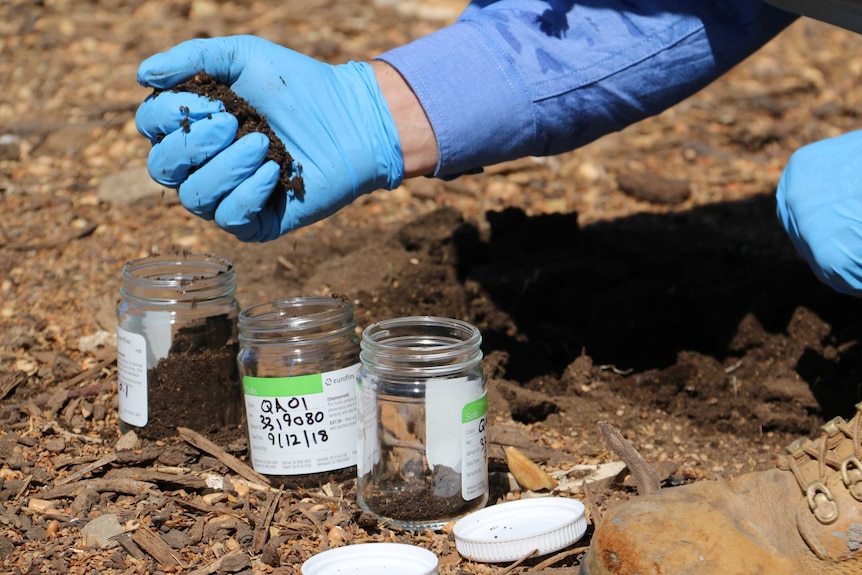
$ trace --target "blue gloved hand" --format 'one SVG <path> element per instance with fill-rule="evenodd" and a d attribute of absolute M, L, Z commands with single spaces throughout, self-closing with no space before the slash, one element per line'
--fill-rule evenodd
<path fill-rule="evenodd" d="M 146 99 L 136 112 L 137 129 L 154 143 L 147 162 L 150 175 L 167 187 L 178 187 L 181 204 L 198 216 L 211 220 L 243 241 L 267 241 L 330 215 L 363 194 L 379 189 L 391 189 L 399 186 L 405 173 L 397 128 L 369 63 L 352 62 L 334 67 L 260 38 L 251 35 L 187 41 L 140 63 L 137 79 L 143 86 L 168 89 L 204 70 L 229 87 L 264 116 L 296 162 L 294 168 L 304 182 L 304 193 L 286 192 L 270 199 L 280 168 L 272 161 L 263 162 L 270 142 L 264 134 L 252 133 L 234 141 L 239 123 L 221 104 L 195 94 L 166 92 Z"/>
<path fill-rule="evenodd" d="M 793 154 L 781 177 L 777 190 L 777 205 L 778 215 L 797 251 L 810 265 L 817 276 L 825 283 L 839 292 L 862 297 L 862 130 L 811 144 L 800 149 Z"/>

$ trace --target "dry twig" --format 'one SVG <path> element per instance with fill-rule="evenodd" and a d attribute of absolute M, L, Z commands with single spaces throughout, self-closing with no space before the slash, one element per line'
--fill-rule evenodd
<path fill-rule="evenodd" d="M 255 526 L 254 539 L 254 544 L 253 548 L 255 553 L 259 553 L 266 541 L 270 525 L 283 493 L 283 488 L 280 487 L 278 492 L 271 494 L 267 503 L 264 517 L 260 524 Z"/>
<path fill-rule="evenodd" d="M 134 532 L 131 537 L 132 541 L 149 554 L 161 564 L 170 567 L 183 567 L 184 565 L 182 560 L 174 551 L 159 535 L 143 525 Z"/>
<path fill-rule="evenodd" d="M 582 489 L 584 493 L 586 501 L 586 506 L 589 511 L 592 525 L 597 526 L 601 521 L 602 516 L 597 503 L 595 495 L 585 480 L 582 484 Z"/>
<path fill-rule="evenodd" d="M 598 425 L 609 447 L 627 466 L 636 482 L 638 494 L 643 495 L 660 491 L 660 480 L 658 475 L 640 454 L 608 421 L 601 421 Z"/>
<path fill-rule="evenodd" d="M 219 572 L 224 562 L 242 553 L 241 549 L 227 553 L 208 565 L 187 573 L 187 575 L 210 575 Z"/>
<path fill-rule="evenodd" d="M 41 492 L 39 496 L 43 499 L 52 499 L 76 496 L 85 489 L 91 489 L 96 492 L 100 493 L 105 492 L 112 492 L 130 495 L 140 495 L 154 491 L 157 487 L 151 483 L 129 479 L 120 478 L 116 479 L 96 478 L 63 485 L 54 488 L 49 491 Z"/>
<path fill-rule="evenodd" d="M 537 572 L 541 573 L 544 572 L 553 565 L 571 556 L 585 552 L 590 548 L 587 546 L 579 546 L 556 554 L 549 558 L 542 561 L 529 569 L 528 572 Z"/>
<path fill-rule="evenodd" d="M 321 546 L 323 550 L 329 549 L 328 538 L 328 534 L 326 529 L 324 526 L 314 514 L 303 508 L 299 508 L 300 512 L 311 521 L 320 533 L 321 535 Z"/>
<path fill-rule="evenodd" d="M 58 387 L 66 389 L 73 387 L 83 382 L 93 378 L 99 375 L 103 369 L 115 363 L 117 358 L 112 358 L 103 361 L 92 367 L 61 383 Z"/>
<path fill-rule="evenodd" d="M 108 465 L 117 459 L 117 452 L 112 452 L 98 460 L 87 465 L 86 465 L 77 471 L 65 477 L 58 480 L 54 483 L 55 488 L 79 480 L 87 474 L 106 465 Z"/>
<path fill-rule="evenodd" d="M 198 433 L 188 428 L 182 427 L 176 427 L 181 438 L 195 447 L 204 451 L 210 454 L 220 462 L 247 480 L 260 483 L 264 485 L 270 485 L 269 480 L 246 464 L 228 453 L 223 449 Z"/>
<path fill-rule="evenodd" d="M 522 557 L 514 562 L 498 574 L 501 575 L 506 575 L 510 573 L 519 566 L 525 561 L 536 554 L 537 549 L 533 549 Z"/>
<path fill-rule="evenodd" d="M 4 398 L 19 385 L 27 380 L 27 374 L 22 371 L 16 371 L 18 372 L 8 373 L 0 375 L 0 399 Z"/>

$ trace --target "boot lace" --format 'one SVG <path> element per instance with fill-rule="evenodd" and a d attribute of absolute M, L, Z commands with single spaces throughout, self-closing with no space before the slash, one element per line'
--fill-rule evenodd
<path fill-rule="evenodd" d="M 805 495 L 809 508 L 819 522 L 823 524 L 830 524 L 838 519 L 839 513 L 832 490 L 843 485 L 855 500 L 862 501 L 862 446 L 862 402 L 856 405 L 857 413 L 849 423 L 839 416 L 821 426 L 821 436 L 815 441 L 803 438 L 795 441 L 786 448 L 787 454 L 778 461 L 778 467 L 792 472 L 800 488 Z M 840 478 L 840 483 L 834 480 L 836 472 Z"/>

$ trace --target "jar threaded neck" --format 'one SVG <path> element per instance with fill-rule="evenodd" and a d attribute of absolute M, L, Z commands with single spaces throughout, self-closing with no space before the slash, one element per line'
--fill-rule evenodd
<path fill-rule="evenodd" d="M 307 297 L 285 298 L 245 308 L 240 312 L 238 320 L 241 341 L 258 343 L 273 342 L 290 342 L 297 344 L 318 345 L 322 340 L 341 337 L 347 332 L 355 332 L 356 324 L 353 318 L 354 305 L 345 298 L 333 296 L 309 296 Z"/>
<path fill-rule="evenodd" d="M 364 330 L 360 344 L 361 350 L 360 359 L 368 371 L 379 374 L 420 376 L 424 378 L 449 376 L 473 369 L 481 362 L 483 355 L 481 349 L 482 338 L 478 329 L 467 322 L 449 318 L 426 316 L 413 316 L 382 321 L 369 326 Z"/>
<path fill-rule="evenodd" d="M 196 303 L 233 297 L 236 290 L 236 277 L 233 265 L 230 261 L 216 256 L 201 254 L 169 254 L 148 256 L 125 263 L 121 273 L 123 283 L 120 289 L 122 297 L 163 304 Z"/>

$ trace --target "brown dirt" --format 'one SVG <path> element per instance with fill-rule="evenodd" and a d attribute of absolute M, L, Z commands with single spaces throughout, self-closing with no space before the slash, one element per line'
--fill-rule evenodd
<path fill-rule="evenodd" d="M 195 93 L 223 103 L 226 110 L 237 118 L 239 125 L 236 136 L 236 140 L 252 132 L 258 132 L 267 136 L 270 142 L 265 159 L 276 162 L 282 168 L 273 194 L 292 192 L 301 200 L 304 194 L 303 178 L 297 174 L 293 164 L 294 160 L 282 141 L 275 134 L 267 120 L 252 106 L 227 86 L 219 82 L 210 74 L 200 73 L 174 87 L 171 91 Z M 193 126 L 186 124 L 183 129 L 190 130 Z"/>
<path fill-rule="evenodd" d="M 439 27 L 456 13 L 447 2 L 405 2 L 390 10 L 363 3 L 288 2 L 160 2 L 80 3 L 59 0 L 38 5 L 17 0 L 0 6 L 0 76 L 9 79 L 0 98 L 0 127 L 20 144 L 0 148 L 0 187 L 4 208 L 0 229 L 0 565 L 0 572 L 139 573 L 206 571 L 295 574 L 304 558 L 329 547 L 370 540 L 398 540 L 428 547 L 441 558 L 441 575 L 501 573 L 506 565 L 481 565 L 460 558 L 447 532 L 414 534 L 383 525 L 356 509 L 353 482 L 328 485 L 325 490 L 261 490 L 238 475 L 223 456 L 176 437 L 118 449 L 114 319 L 122 263 L 153 251 L 186 250 L 217 254 L 235 262 L 241 306 L 280 297 L 340 293 L 354 300 L 358 325 L 395 316 L 428 314 L 463 318 L 482 329 L 491 390 L 493 502 L 522 495 L 505 480 L 504 445 L 515 445 L 561 479 L 560 495 L 584 499 L 572 479 L 579 465 L 614 461 L 596 423 L 609 420 L 661 473 L 665 487 L 768 468 L 783 447 L 836 415 L 851 416 L 860 397 L 862 318 L 857 302 L 823 287 L 793 252 L 775 217 L 773 190 L 790 153 L 804 143 L 856 128 L 862 92 L 854 71 L 862 69 L 862 43 L 857 36 L 818 23 L 800 22 L 723 79 L 674 109 L 575 152 L 550 159 L 514 161 L 450 183 L 421 179 L 361 199 L 327 221 L 265 245 L 244 245 L 181 209 L 172 191 L 131 205 L 105 201 L 98 186 L 113 174 L 144 166 L 149 143 L 134 131 L 133 111 L 146 92 L 133 82 L 138 61 L 188 37 L 253 32 L 332 62 L 363 58 Z M 109 550 L 84 544 L 84 524 L 107 513 L 142 524 Z M 635 493 L 622 481 L 598 490 L 598 508 Z M 246 445 L 236 442 L 218 446 L 242 460 Z M 577 565 L 575 553 L 552 563 L 555 568 Z"/>
<path fill-rule="evenodd" d="M 245 418 L 241 408 L 243 400 L 236 359 L 239 348 L 236 338 L 235 323 L 225 315 L 208 318 L 204 325 L 181 328 L 174 333 L 169 354 L 148 370 L 147 381 L 149 419 L 144 427 L 129 426 L 140 438 L 160 440 L 175 436 L 177 426 L 183 426 L 222 442 L 238 441 L 244 434 Z"/>

